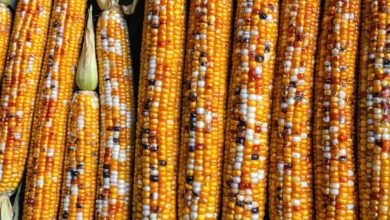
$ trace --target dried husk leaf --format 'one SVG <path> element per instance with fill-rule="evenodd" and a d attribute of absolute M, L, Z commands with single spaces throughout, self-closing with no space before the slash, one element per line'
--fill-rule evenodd
<path fill-rule="evenodd" d="M 96 89 L 98 84 L 98 73 L 96 57 L 95 42 L 95 38 L 93 22 L 92 17 L 92 5 L 89 10 L 89 14 L 86 28 L 85 33 L 83 46 L 77 69 L 76 82 L 77 86 L 82 90 L 90 90 L 92 91 Z"/>
<path fill-rule="evenodd" d="M 10 6 L 11 0 L 0 0 L 0 4 L 4 4 L 8 6 L 9 4 Z"/>
<path fill-rule="evenodd" d="M 0 219 L 3 219 L 12 220 L 12 218 L 14 214 L 12 208 L 12 207 L 9 196 L 7 195 L 3 195 L 1 196 L 0 197 Z"/>
<path fill-rule="evenodd" d="M 111 0 L 97 0 L 98 6 L 99 4 L 100 9 L 104 11 L 104 10 L 108 10 L 111 4 L 111 2 L 110 2 Z"/>
<path fill-rule="evenodd" d="M 137 5 L 138 4 L 138 0 L 133 0 L 133 3 L 132 4 L 125 6 L 127 5 L 123 5 L 122 8 L 124 14 L 126 15 L 130 15 L 134 13 Z"/>

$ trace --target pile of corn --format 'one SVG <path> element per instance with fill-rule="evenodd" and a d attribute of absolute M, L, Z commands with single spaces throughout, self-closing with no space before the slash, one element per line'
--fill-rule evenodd
<path fill-rule="evenodd" d="M 312 0 L 187 0 L 145 0 L 140 60 L 131 58 L 130 35 L 141 35 L 128 27 L 126 16 L 137 12 L 137 0 L 127 7 L 117 0 L 17 0 L 15 9 L 9 0 L 0 0 L 0 219 L 47 220 L 59 219 L 66 220 L 124 220 L 171 219 L 190 220 L 247 220 L 251 219 L 292 220 L 390 219 L 390 0 Z M 101 11 L 95 19 L 90 4 L 99 5 Z M 142 21 L 129 15 L 130 20 L 142 26 Z M 133 63 L 141 65 L 139 69 L 133 68 Z"/>

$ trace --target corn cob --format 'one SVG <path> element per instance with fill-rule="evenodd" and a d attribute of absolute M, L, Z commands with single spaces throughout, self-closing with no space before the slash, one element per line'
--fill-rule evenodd
<path fill-rule="evenodd" d="M 389 7 L 390 1 L 383 1 L 365 0 L 362 4 L 362 22 L 360 63 L 359 74 L 359 92 L 358 137 L 358 164 L 359 200 L 360 219 L 364 220 L 369 219 L 377 219 L 381 220 L 390 218 L 389 185 L 389 174 L 390 170 L 389 163 L 390 138 L 389 133 L 389 104 L 388 100 L 390 93 L 389 79 L 390 69 L 390 39 L 389 32 L 390 24 Z"/>
<path fill-rule="evenodd" d="M 278 47 L 277 73 L 275 77 L 273 100 L 272 132 L 270 150 L 269 200 L 270 219 L 293 219 L 300 220 L 313 218 L 312 177 L 310 123 L 312 113 L 311 106 L 313 70 L 315 55 L 319 16 L 319 1 L 306 1 L 288 0 L 283 2 L 282 8 Z"/>
<path fill-rule="evenodd" d="M 74 77 L 76 70 L 82 38 L 85 18 L 86 0 L 55 0 L 53 6 L 53 10 L 50 25 L 48 42 L 46 48 L 46 54 L 40 81 L 33 127 L 32 133 L 32 137 L 28 161 L 26 183 L 26 191 L 24 204 L 23 219 L 55 219 L 57 215 L 60 199 L 61 182 L 64 156 L 66 141 L 66 129 L 68 114 L 69 103 L 73 94 Z"/>
<path fill-rule="evenodd" d="M 99 86 L 101 106 L 101 147 L 99 159 L 98 178 L 98 185 L 96 206 L 96 219 L 128 219 L 130 215 L 130 211 L 132 186 L 133 163 L 135 139 L 134 131 L 135 117 L 133 83 L 133 72 L 130 51 L 129 36 L 126 21 L 119 5 L 114 2 L 109 9 L 104 11 L 98 20 L 97 29 L 97 49 L 99 72 Z"/>
<path fill-rule="evenodd" d="M 82 91 L 75 94 L 70 104 L 70 109 L 68 121 L 66 146 L 61 199 L 61 203 L 59 215 L 61 219 L 67 219 L 71 220 L 82 219 L 94 219 L 97 172 L 99 141 L 99 100 L 96 93 L 92 91 L 97 88 L 97 67 L 95 47 L 95 38 L 92 17 L 92 5 L 89 12 L 83 47 L 77 70 L 76 83 Z"/>
<path fill-rule="evenodd" d="M 229 55 L 232 8 L 233 4 L 231 0 L 216 1 L 196 0 L 191 2 L 187 49 L 189 53 L 186 61 L 185 79 L 187 83 L 184 87 L 183 119 L 180 168 L 179 193 L 179 219 L 217 219 L 220 207 L 220 195 L 222 179 L 222 171 L 225 118 L 225 105 Z"/>
<path fill-rule="evenodd" d="M 95 209 L 94 208 L 95 194 L 99 139 L 99 101 L 95 92 L 89 91 L 82 91 L 75 94 L 71 103 L 68 124 L 68 130 L 64 172 L 64 177 L 60 215 L 61 219 L 93 219 Z"/>
<path fill-rule="evenodd" d="M 145 7 L 143 35 L 143 42 L 141 54 L 141 68 L 138 98 L 139 102 L 137 132 L 138 136 L 136 150 L 133 210 L 133 219 L 176 219 L 176 201 L 177 193 L 176 186 L 178 167 L 178 155 L 180 131 L 180 112 L 182 77 L 184 60 L 185 20 L 186 2 L 182 0 L 153 0 L 145 2 Z"/>
<path fill-rule="evenodd" d="M 265 215 L 267 165 L 269 132 L 268 132 L 271 108 L 271 100 L 277 38 L 279 7 L 279 1 L 264 2 L 260 0 L 251 1 L 245 0 L 239 0 L 236 17 L 233 59 L 233 66 L 230 86 L 229 107 L 230 113 L 227 120 L 226 141 L 224 172 L 223 215 L 223 219 L 263 219 Z"/>
<path fill-rule="evenodd" d="M 12 14 L 9 8 L 8 7 L 10 0 L 0 0 L 0 84 L 2 80 L 3 70 L 4 66 L 5 68 L 6 56 L 7 54 L 10 37 L 12 25 Z"/>
<path fill-rule="evenodd" d="M 313 135 L 314 145 L 315 176 L 316 200 L 316 219 L 357 219 L 357 201 L 355 197 L 355 185 L 353 141 L 354 137 L 354 108 L 355 62 L 357 55 L 358 35 L 360 15 L 360 1 L 356 0 L 346 1 L 326 0 L 322 20 L 322 29 L 319 42 L 319 51 L 316 64 L 315 90 L 315 110 Z"/>
<path fill-rule="evenodd" d="M 25 165 L 30 137 L 30 130 L 32 122 L 32 115 L 34 111 L 34 106 L 40 71 L 43 55 L 50 15 L 51 1 L 34 0 L 28 1 L 18 1 L 13 29 L 11 36 L 9 49 L 2 82 L 0 117 L 0 196 L 0 200 L 4 201 L 9 200 L 2 198 L 11 195 L 18 186 L 23 174 Z"/>

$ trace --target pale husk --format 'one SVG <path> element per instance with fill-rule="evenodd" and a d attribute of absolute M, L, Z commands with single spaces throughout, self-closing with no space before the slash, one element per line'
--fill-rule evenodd
<path fill-rule="evenodd" d="M 89 10 L 89 14 L 86 28 L 85 33 L 83 46 L 77 70 L 76 83 L 80 90 L 90 90 L 92 91 L 96 89 L 98 84 L 98 70 L 96 58 L 95 39 L 94 29 L 92 17 L 92 5 Z"/>
<path fill-rule="evenodd" d="M 99 6 L 102 11 L 110 9 L 109 8 L 111 3 L 110 0 L 97 0 L 97 2 Z"/>
<path fill-rule="evenodd" d="M 130 15 L 134 13 L 137 5 L 138 4 L 138 0 L 134 0 L 132 4 L 126 6 L 122 6 L 122 9 L 125 15 Z"/>
<path fill-rule="evenodd" d="M 0 4 L 4 4 L 8 6 L 9 4 L 10 6 L 11 0 L 0 0 Z"/>
<path fill-rule="evenodd" d="M 7 195 L 4 195 L 0 196 L 0 210 L 1 214 L 0 215 L 0 219 L 8 220 L 12 220 L 13 216 L 13 211 L 9 196 Z"/>

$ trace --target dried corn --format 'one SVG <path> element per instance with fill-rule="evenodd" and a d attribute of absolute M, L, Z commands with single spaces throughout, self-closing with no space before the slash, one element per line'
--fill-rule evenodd
<path fill-rule="evenodd" d="M 233 65 L 230 87 L 229 106 L 230 113 L 227 120 L 224 172 L 223 215 L 223 219 L 263 219 L 265 215 L 266 193 L 268 158 L 269 127 L 271 115 L 271 100 L 278 29 L 279 1 L 270 1 L 266 3 L 260 0 L 250 2 L 246 0 L 240 0 L 238 4 L 234 42 Z"/>
<path fill-rule="evenodd" d="M 30 139 L 30 133 L 40 72 L 43 58 L 51 7 L 51 1 L 39 0 L 32 0 L 28 1 L 18 1 L 14 21 L 6 63 L 2 83 L 0 115 L 0 192 L 1 207 L 3 211 L 3 200 L 9 204 L 9 200 L 4 198 L 11 194 L 16 190 L 23 175 Z M 7 211 L 12 214 L 12 209 Z"/>
<path fill-rule="evenodd" d="M 180 131 L 180 118 L 182 77 L 184 60 L 185 36 L 185 30 L 186 22 L 185 18 L 186 4 L 185 0 L 152 0 L 145 2 L 145 7 L 142 50 L 141 55 L 141 67 L 139 91 L 137 134 L 139 134 L 136 147 L 133 211 L 133 219 L 176 219 L 176 203 L 177 191 L 176 186 L 178 167 L 178 155 Z"/>
<path fill-rule="evenodd" d="M 111 3 L 110 8 L 104 11 L 98 20 L 96 37 L 99 73 L 99 86 L 101 106 L 101 133 L 100 138 L 101 142 L 98 173 L 98 185 L 96 205 L 96 219 L 104 220 L 108 218 L 113 219 L 128 219 L 130 215 L 132 192 L 133 168 L 135 137 L 134 133 L 135 125 L 135 118 L 132 63 L 130 53 L 130 49 L 129 36 L 126 22 L 121 9 L 117 3 Z"/>
<path fill-rule="evenodd" d="M 273 97 L 273 108 L 270 153 L 269 192 L 269 208 L 271 219 L 288 219 L 301 220 L 313 218 L 312 173 L 310 123 L 312 112 L 311 107 L 313 71 L 313 66 L 315 57 L 318 27 L 320 1 L 307 1 L 287 0 L 282 3 L 282 8 L 278 47 L 277 71 L 275 77 Z"/>
<path fill-rule="evenodd" d="M 55 219 L 57 215 L 60 199 L 61 183 L 66 142 L 66 129 L 68 116 L 69 106 L 73 91 L 74 77 L 79 56 L 83 34 L 86 4 L 86 0 L 55 0 L 53 6 L 53 12 L 50 21 L 50 26 L 48 42 L 46 48 L 46 53 L 37 96 L 37 102 L 28 161 L 26 183 L 26 190 L 23 214 L 23 219 Z"/>
<path fill-rule="evenodd" d="M 1 0 L 0 3 L 0 84 L 2 80 L 3 70 L 4 67 L 5 69 L 6 56 L 7 54 L 10 37 L 12 25 L 12 14 L 8 6 L 10 2 L 10 0 Z"/>

